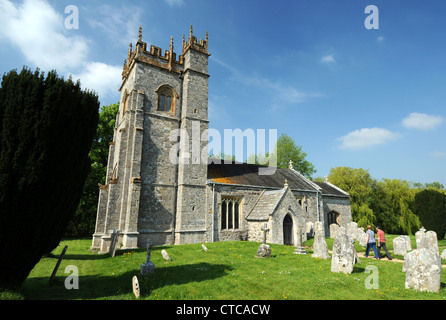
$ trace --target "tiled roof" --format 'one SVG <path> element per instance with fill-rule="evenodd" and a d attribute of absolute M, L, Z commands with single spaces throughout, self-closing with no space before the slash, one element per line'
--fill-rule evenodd
<path fill-rule="evenodd" d="M 317 191 L 317 186 L 313 185 L 309 180 L 298 174 L 293 170 L 289 169 L 277 168 L 273 174 L 269 175 L 265 175 L 259 174 L 259 169 L 267 167 L 259 165 L 234 162 L 227 164 L 222 161 L 218 161 L 222 163 L 215 163 L 211 161 L 208 165 L 208 180 L 218 183 L 241 185 L 257 186 L 275 188 L 283 188 L 286 179 L 290 189 L 294 190 Z"/>

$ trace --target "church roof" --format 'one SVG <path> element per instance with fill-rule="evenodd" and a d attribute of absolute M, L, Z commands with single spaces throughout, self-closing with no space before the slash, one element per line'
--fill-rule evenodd
<path fill-rule="evenodd" d="M 281 190 L 271 190 L 262 192 L 257 201 L 255 205 L 250 212 L 247 217 L 248 220 L 268 220 L 270 214 L 274 212 L 279 202 L 285 193 L 286 189 L 285 188 Z"/>
<path fill-rule="evenodd" d="M 217 183 L 237 185 L 254 186 L 274 188 L 282 189 L 286 179 L 290 189 L 295 190 L 301 190 L 317 192 L 319 187 L 292 169 L 275 168 L 274 174 L 266 175 L 259 174 L 259 169 L 268 167 L 255 164 L 250 164 L 234 162 L 227 164 L 222 160 L 215 159 L 211 159 L 208 165 L 208 170 L 207 177 L 209 181 Z"/>
<path fill-rule="evenodd" d="M 268 167 L 262 165 L 242 163 L 233 161 L 227 164 L 224 160 L 209 158 L 207 177 L 208 181 L 223 184 L 261 187 L 282 189 L 286 180 L 288 185 L 291 190 L 295 190 L 317 192 L 322 192 L 322 195 L 349 197 L 349 194 L 340 189 L 328 182 L 313 182 L 294 169 L 274 168 L 273 174 L 265 175 L 259 174 L 259 169 Z"/>
<path fill-rule="evenodd" d="M 344 191 L 340 189 L 328 182 L 313 182 L 315 183 L 320 187 L 323 195 L 342 196 L 347 197 L 350 195 Z"/>

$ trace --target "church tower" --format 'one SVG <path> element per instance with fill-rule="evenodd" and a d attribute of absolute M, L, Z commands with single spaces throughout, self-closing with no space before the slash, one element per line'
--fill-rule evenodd
<path fill-rule="evenodd" d="M 100 187 L 96 226 L 93 238 L 92 248 L 105 252 L 109 249 L 113 229 L 120 230 L 118 245 L 121 249 L 145 247 L 148 239 L 155 245 L 192 243 L 205 241 L 206 233 L 207 208 L 206 197 L 207 165 L 208 93 L 208 36 L 203 40 L 199 40 L 195 37 L 191 26 L 188 40 L 182 39 L 182 54 L 177 58 L 174 48 L 173 38 L 171 38 L 169 49 L 163 52 L 160 48 L 151 45 L 148 51 L 146 43 L 142 41 L 142 32 L 141 27 L 135 47 L 130 44 L 127 57 L 123 65 L 120 106 L 116 119 L 116 124 L 113 141 L 110 145 L 106 181 L 106 185 Z"/>

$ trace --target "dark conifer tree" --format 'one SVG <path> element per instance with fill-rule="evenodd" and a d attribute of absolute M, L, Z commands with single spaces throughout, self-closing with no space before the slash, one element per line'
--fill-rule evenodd
<path fill-rule="evenodd" d="M 90 166 L 90 161 L 88 155 L 97 126 L 99 104 L 97 94 L 80 89 L 80 82 L 74 83 L 71 79 L 65 80 L 59 77 L 55 71 L 49 72 L 46 76 L 37 69 L 35 73 L 24 67 L 20 73 L 14 70 L 4 75 L 0 89 L 0 250 L 1 254 L 0 271 L 0 287 L 13 289 L 21 285 L 42 255 L 49 253 L 57 247 L 65 231 L 67 224 L 77 207 Z"/>

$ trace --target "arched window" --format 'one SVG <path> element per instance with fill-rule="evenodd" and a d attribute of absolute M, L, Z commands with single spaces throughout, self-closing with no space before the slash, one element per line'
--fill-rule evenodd
<path fill-rule="evenodd" d="M 241 208 L 241 203 L 242 199 L 233 197 L 222 197 L 221 212 L 221 230 L 236 230 L 240 228 Z"/>
<path fill-rule="evenodd" d="M 157 111 L 159 111 L 175 113 L 176 100 L 178 96 L 173 88 L 168 85 L 161 85 L 156 91 L 158 95 L 158 100 Z"/>

